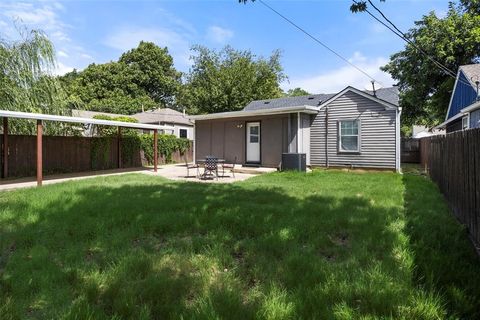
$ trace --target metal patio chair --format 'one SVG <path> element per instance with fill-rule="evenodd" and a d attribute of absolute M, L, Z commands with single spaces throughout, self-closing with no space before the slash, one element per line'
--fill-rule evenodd
<path fill-rule="evenodd" d="M 225 172 L 226 170 L 231 172 L 233 176 L 234 179 L 235 177 L 235 166 L 237 162 L 237 157 L 235 157 L 233 163 L 224 163 L 220 166 L 222 166 L 222 177 L 225 177 Z"/>
<path fill-rule="evenodd" d="M 203 172 L 202 178 L 206 178 L 209 176 L 215 177 L 218 181 L 218 158 L 209 156 L 205 158 L 204 173 Z"/>
<path fill-rule="evenodd" d="M 184 156 L 185 163 L 187 170 L 187 178 L 190 177 L 189 171 L 193 169 L 196 170 L 196 177 L 198 178 L 200 174 L 199 168 L 200 168 L 199 164 L 195 163 L 191 163 L 191 165 L 188 161 L 186 153 Z"/>

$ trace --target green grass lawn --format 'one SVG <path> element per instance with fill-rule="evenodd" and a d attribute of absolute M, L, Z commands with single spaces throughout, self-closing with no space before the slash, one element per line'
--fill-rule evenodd
<path fill-rule="evenodd" d="M 167 318 L 202 319 L 436 319 L 450 318 L 480 319 L 480 264 L 462 227 L 452 218 L 438 189 L 423 176 L 386 173 L 353 173 L 321 170 L 311 174 L 287 173 L 268 174 L 235 184 L 222 185 L 172 182 L 158 177 L 136 174 L 98 178 L 0 194 L 0 319 L 163 319 Z"/>

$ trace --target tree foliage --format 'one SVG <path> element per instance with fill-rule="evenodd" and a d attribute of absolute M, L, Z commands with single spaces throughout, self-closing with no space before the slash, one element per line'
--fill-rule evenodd
<path fill-rule="evenodd" d="M 285 95 L 285 96 L 290 97 L 303 96 L 312 94 L 307 91 L 299 87 L 296 88 L 292 89 L 289 89 Z"/>
<path fill-rule="evenodd" d="M 175 94 L 179 91 L 181 74 L 173 67 L 173 59 L 166 48 L 161 48 L 150 42 L 141 41 L 138 47 L 123 54 L 118 61 L 101 64 L 92 64 L 80 72 L 72 71 L 61 78 L 69 93 L 69 103 L 72 108 L 79 108 L 94 111 L 127 114 L 133 114 L 144 109 L 152 109 L 156 107 L 173 106 Z"/>
<path fill-rule="evenodd" d="M 280 63 L 280 52 L 276 51 L 267 59 L 255 56 L 251 51 L 239 51 L 228 46 L 220 51 L 211 50 L 201 46 L 196 46 L 191 49 L 196 53 L 192 56 L 193 65 L 186 77 L 186 81 L 178 101 L 191 114 L 197 114 L 240 110 L 252 100 L 274 98 L 282 96 L 280 84 L 286 77 Z"/>
<path fill-rule="evenodd" d="M 116 136 L 118 133 L 118 128 L 113 126 L 96 125 L 91 135 L 97 136 L 101 136 L 105 137 L 112 136 Z M 138 123 L 138 120 L 134 118 L 125 116 L 113 116 L 98 114 L 92 118 L 102 120 L 117 121 L 131 123 Z M 130 128 L 122 128 L 121 135 L 124 136 L 138 136 L 138 130 Z"/>
<path fill-rule="evenodd" d="M 420 123 L 429 125 L 441 122 L 444 118 L 447 110 L 455 79 L 448 75 L 411 44 L 406 44 L 405 48 L 401 51 L 392 55 L 388 64 L 381 69 L 390 73 L 393 79 L 397 80 L 401 94 L 401 105 L 404 111 L 403 119 L 407 124 Z M 471 12 L 478 7 L 478 1 L 465 1 L 458 5 L 450 3 L 448 13 L 444 18 L 439 17 L 433 12 L 426 15 L 419 21 L 415 22 L 415 26 L 407 34 L 408 38 L 419 48 L 426 52 L 433 58 L 455 72 L 462 65 L 478 62 L 480 55 L 480 15 Z M 476 2 L 477 7 L 473 6 Z"/>
<path fill-rule="evenodd" d="M 55 64 L 55 52 L 52 44 L 44 33 L 39 30 L 28 30 L 18 25 L 18 40 L 7 40 L 0 32 L 0 104 L 2 109 L 16 111 L 64 115 L 69 113 L 65 106 L 65 95 L 58 82 L 52 74 Z M 30 121 L 13 119 L 10 123 L 10 131 L 15 134 L 31 134 L 35 132 L 35 127 Z M 46 123 L 45 128 L 45 134 L 63 134 L 72 130 L 70 125 L 56 123 Z"/>

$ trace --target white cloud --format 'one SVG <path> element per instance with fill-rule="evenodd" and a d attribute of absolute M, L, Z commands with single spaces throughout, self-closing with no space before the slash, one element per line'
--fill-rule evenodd
<path fill-rule="evenodd" d="M 67 41 L 71 41 L 66 32 L 69 27 L 68 25 L 62 22 L 57 13 L 58 10 L 63 10 L 63 7 L 60 3 L 54 2 L 36 3 L 24 2 L 7 2 L 0 4 L 1 15 L 9 20 L 14 21 L 21 25 L 25 25 L 28 27 L 40 28 L 49 34 L 52 38 L 52 40 Z"/>
<path fill-rule="evenodd" d="M 80 53 L 79 56 L 84 59 L 92 60 L 93 58 L 92 56 L 86 53 Z"/>
<path fill-rule="evenodd" d="M 154 43 L 161 47 L 167 47 L 175 62 L 182 66 L 189 66 L 189 49 L 190 45 L 186 34 L 181 33 L 167 28 L 153 28 L 127 27 L 119 30 L 106 38 L 105 43 L 108 46 L 123 52 L 131 49 L 137 47 L 140 41 L 149 41 Z"/>
<path fill-rule="evenodd" d="M 60 57 L 68 57 L 69 55 L 64 51 L 61 50 L 57 52 L 57 55 Z"/>
<path fill-rule="evenodd" d="M 73 67 L 80 68 L 85 66 L 85 60 L 92 60 L 91 55 L 81 46 L 73 42 L 68 34 L 74 27 L 64 22 L 61 17 L 65 13 L 66 9 L 60 2 L 52 1 L 40 1 L 36 2 L 30 1 L 19 1 L 21 2 L 10 1 L 0 2 L 0 24 L 3 34 L 12 39 L 16 39 L 20 36 L 18 31 L 23 32 L 23 29 L 39 29 L 45 32 L 56 48 L 60 48 L 57 50 L 58 64 L 55 73 L 62 74 L 71 71 Z"/>
<path fill-rule="evenodd" d="M 352 86 L 362 90 L 367 86 L 371 86 L 369 78 L 365 75 L 350 65 L 345 65 L 340 68 L 326 71 L 322 71 L 317 74 L 294 78 L 290 79 L 289 83 L 282 84 L 283 89 L 286 90 L 293 88 L 300 87 L 312 93 L 332 93 L 337 92 L 343 89 L 347 86 Z M 394 82 L 388 74 L 381 71 L 379 68 L 387 63 L 388 59 L 382 57 L 374 58 L 368 58 L 364 56 L 359 52 L 355 52 L 353 57 L 348 60 L 354 64 L 377 80 L 383 87 L 391 86 Z"/>
<path fill-rule="evenodd" d="M 168 25 L 171 28 L 173 28 L 179 32 L 194 35 L 197 33 L 196 28 L 189 22 L 182 19 L 178 17 L 174 14 L 162 8 L 156 8 L 156 16 L 158 17 L 158 21 L 162 21 L 164 25 Z"/>
<path fill-rule="evenodd" d="M 59 62 L 56 67 L 54 71 L 52 72 L 56 75 L 63 75 L 69 72 L 73 71 L 74 68 L 70 66 L 68 66 L 60 62 Z"/>
<path fill-rule="evenodd" d="M 210 26 L 207 31 L 207 38 L 211 41 L 222 44 L 226 42 L 234 36 L 234 32 L 231 30 L 217 26 Z"/>

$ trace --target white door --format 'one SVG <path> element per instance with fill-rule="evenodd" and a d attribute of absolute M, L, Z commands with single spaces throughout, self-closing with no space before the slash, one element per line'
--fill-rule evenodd
<path fill-rule="evenodd" d="M 260 161 L 260 122 L 248 122 L 246 125 L 246 162 L 257 163 L 261 162 Z"/>

